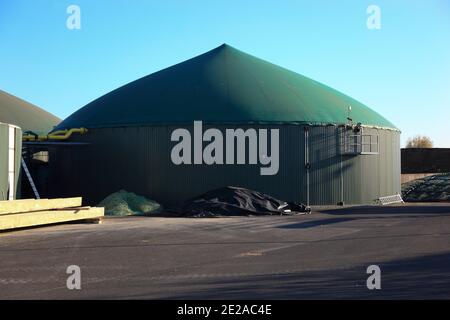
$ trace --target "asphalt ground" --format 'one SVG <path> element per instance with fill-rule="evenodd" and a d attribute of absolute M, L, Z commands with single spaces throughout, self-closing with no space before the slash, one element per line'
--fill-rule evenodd
<path fill-rule="evenodd" d="M 65 224 L 0 233 L 0 299 L 446 299 L 450 298 L 450 203 L 436 204 L 411 204 L 398 206 L 333 208 L 315 207 L 311 215 L 214 218 L 182 218 L 140 217 L 106 218 L 103 224 Z M 379 265 L 381 273 L 381 290 L 369 290 L 366 285 L 367 269 L 371 265 Z M 81 290 L 68 290 L 66 283 L 69 276 L 66 272 L 69 265 L 79 266 L 81 273 Z"/>

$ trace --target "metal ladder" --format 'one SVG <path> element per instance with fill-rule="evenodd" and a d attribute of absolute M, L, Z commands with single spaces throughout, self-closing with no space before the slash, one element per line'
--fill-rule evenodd
<path fill-rule="evenodd" d="M 24 170 L 29 181 L 34 194 L 36 199 L 40 199 L 40 196 L 32 178 L 25 161 L 24 160 L 22 156 L 21 161 L 21 163 Z"/>

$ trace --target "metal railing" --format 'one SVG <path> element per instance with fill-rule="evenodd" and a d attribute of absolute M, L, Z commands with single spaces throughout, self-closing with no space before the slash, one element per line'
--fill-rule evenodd
<path fill-rule="evenodd" d="M 343 139 L 341 147 L 341 153 L 345 155 L 368 154 L 378 154 L 379 150 L 379 135 L 363 134 L 353 134 L 343 133 Z"/>
<path fill-rule="evenodd" d="M 404 203 L 404 202 L 400 194 L 396 194 L 396 195 L 387 196 L 378 198 L 376 201 L 377 203 L 381 205 L 385 205 L 397 203 Z"/>

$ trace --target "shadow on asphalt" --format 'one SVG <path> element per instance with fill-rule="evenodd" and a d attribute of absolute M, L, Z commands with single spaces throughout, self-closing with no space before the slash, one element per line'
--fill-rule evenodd
<path fill-rule="evenodd" d="M 278 228 L 285 229 L 304 229 L 311 228 L 319 226 L 331 225 L 334 224 L 344 222 L 355 220 L 355 218 L 327 218 L 329 219 L 324 219 L 311 221 L 307 221 L 303 222 L 284 225 L 283 225 Z"/>
<path fill-rule="evenodd" d="M 177 287 L 190 287 L 192 291 L 182 294 L 165 296 L 166 299 L 337 299 L 450 299 L 450 253 L 420 257 L 412 259 L 405 259 L 382 263 L 372 262 L 379 265 L 381 270 L 381 290 L 367 290 L 366 282 L 368 275 L 366 271 L 366 265 L 353 268 L 312 272 L 279 274 L 243 277 L 239 277 L 217 281 L 210 281 L 195 279 L 195 286 L 199 288 L 194 290 L 192 282 L 176 283 Z M 138 296 L 129 296 L 125 298 L 141 298 L 147 296 L 143 294 Z"/>
<path fill-rule="evenodd" d="M 329 209 L 323 210 L 319 210 L 319 212 L 327 214 L 344 215 L 352 214 L 356 215 L 373 214 L 427 214 L 446 214 L 450 215 L 450 205 L 432 206 L 425 206 L 420 205 L 414 206 L 409 206 L 358 206 L 345 208 Z"/>

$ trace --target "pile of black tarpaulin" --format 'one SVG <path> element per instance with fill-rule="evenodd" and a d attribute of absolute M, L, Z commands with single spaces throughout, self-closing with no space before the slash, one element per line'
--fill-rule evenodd
<path fill-rule="evenodd" d="M 243 188 L 229 186 L 210 191 L 187 201 L 180 207 L 175 210 L 178 216 L 197 217 L 235 216 L 248 216 L 271 215 L 290 215 L 310 213 L 310 209 L 303 204 L 288 202 L 280 200 L 260 192 Z"/>

